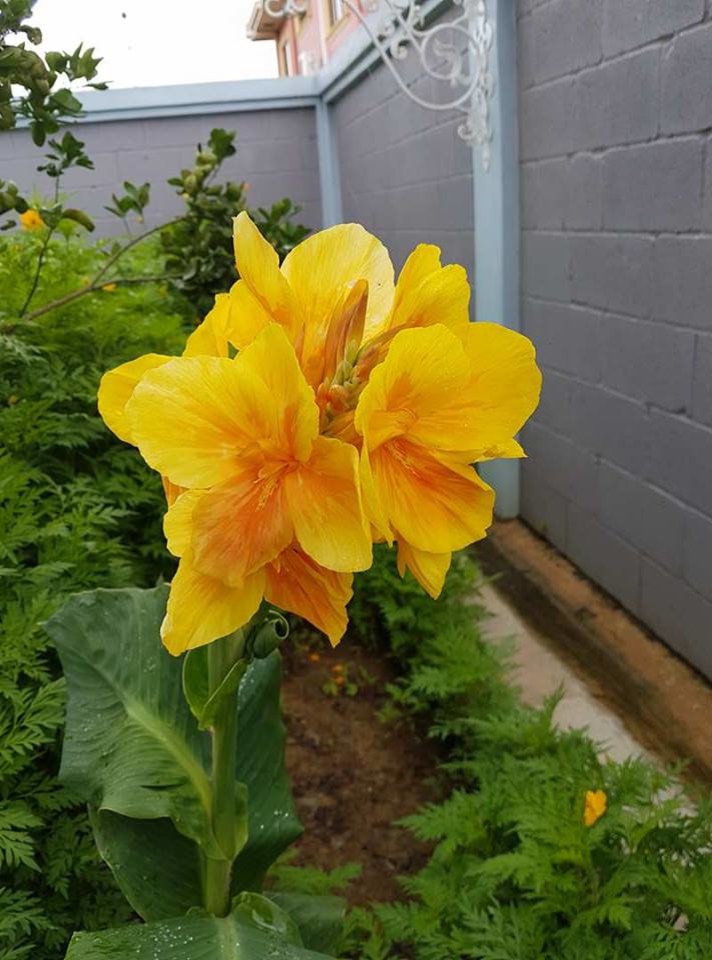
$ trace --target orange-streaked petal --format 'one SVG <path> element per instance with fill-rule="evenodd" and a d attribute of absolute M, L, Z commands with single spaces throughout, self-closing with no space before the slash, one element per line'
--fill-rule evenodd
<path fill-rule="evenodd" d="M 359 473 L 364 509 L 368 520 L 375 529 L 377 535 L 385 540 L 389 545 L 393 543 L 394 535 L 389 522 L 387 511 L 379 496 L 370 463 L 370 459 L 367 444 L 363 443 L 361 449 L 359 465 Z"/>
<path fill-rule="evenodd" d="M 161 478 L 164 492 L 166 499 L 167 507 L 170 508 L 175 502 L 180 495 L 184 492 L 185 488 L 172 483 L 166 476 Z"/>
<path fill-rule="evenodd" d="M 237 472 L 241 452 L 260 438 L 272 435 L 276 429 L 275 408 L 264 382 L 248 370 L 240 369 L 239 359 L 204 357 L 175 358 L 159 368 L 145 374 L 127 405 L 127 412 L 135 442 L 145 460 L 173 483 L 186 487 L 207 487 L 227 480 Z"/>
<path fill-rule="evenodd" d="M 171 584 L 166 613 L 161 629 L 162 642 L 170 653 L 177 656 L 189 649 L 201 646 L 228 635 L 246 624 L 254 616 L 263 598 L 265 579 L 264 570 L 258 571 L 239 586 L 228 586 L 217 579 L 197 572 L 187 558 L 183 557 Z"/>
<path fill-rule="evenodd" d="M 320 437 L 314 443 L 310 460 L 285 476 L 284 486 L 290 513 L 294 523 L 295 536 L 302 549 L 318 563 L 332 570 L 347 572 L 367 569 L 372 562 L 370 532 L 362 506 L 358 475 L 358 454 L 354 447 L 335 439 Z"/>
<path fill-rule="evenodd" d="M 407 542 L 399 538 L 397 560 L 398 570 L 402 578 L 407 568 L 424 589 L 433 599 L 437 599 L 441 592 L 451 563 L 452 553 L 437 554 L 419 550 Z"/>
<path fill-rule="evenodd" d="M 355 421 L 356 429 L 364 436 L 370 451 L 391 438 L 407 436 L 416 441 L 443 450 L 470 449 L 473 437 L 471 404 L 466 391 L 470 370 L 466 355 L 458 337 L 442 325 L 435 325 L 427 328 L 402 331 L 392 341 L 385 361 L 375 368 L 359 399 Z"/>
<path fill-rule="evenodd" d="M 335 572 L 325 569 L 297 548 L 288 548 L 266 569 L 265 599 L 283 610 L 301 616 L 327 635 L 332 645 L 338 644 L 346 629 L 348 620 L 346 607 L 352 596 L 352 574 Z"/>
<path fill-rule="evenodd" d="M 301 328 L 301 320 L 298 306 L 288 281 L 280 270 L 278 256 L 275 250 L 263 237 L 247 213 L 243 211 L 234 220 L 234 245 L 236 264 L 240 276 L 265 314 L 285 329 L 291 341 L 295 342 Z"/>
<path fill-rule="evenodd" d="M 292 542 L 294 529 L 285 498 L 283 465 L 273 464 L 272 471 L 259 459 L 240 461 L 238 472 L 227 482 L 204 492 L 195 506 L 192 516 L 192 538 L 193 564 L 198 571 L 218 577 L 226 583 L 234 585 L 273 559 Z M 309 512 L 313 508 L 310 502 L 298 504 L 298 510 Z"/>
<path fill-rule="evenodd" d="M 401 438 L 390 441 L 370 453 L 370 459 L 376 491 L 391 525 L 403 539 L 416 548 L 427 552 L 444 553 L 463 548 L 484 536 L 492 521 L 494 493 L 478 476 L 475 470 L 443 456 L 435 457 L 426 449 Z"/>
<path fill-rule="evenodd" d="M 351 223 L 334 226 L 315 234 L 303 241 L 288 254 L 282 266 L 282 271 L 298 302 L 304 324 L 303 343 L 301 353 L 302 365 L 311 383 L 310 367 L 318 362 L 326 339 L 327 331 L 334 307 L 357 280 L 367 280 L 369 293 L 365 319 L 366 329 L 383 322 L 391 307 L 394 289 L 394 271 L 387 250 L 379 240 L 370 234 L 360 225 Z"/>
<path fill-rule="evenodd" d="M 130 423 L 126 414 L 126 406 L 132 395 L 137 384 L 148 371 L 161 366 L 173 358 L 157 354 L 148 354 L 123 364 L 107 372 L 102 376 L 98 392 L 98 410 L 105 423 L 119 439 L 135 445 Z"/>
<path fill-rule="evenodd" d="M 541 374 L 536 364 L 534 346 L 528 338 L 514 331 L 493 323 L 477 322 L 469 325 L 462 338 L 471 369 L 468 392 L 475 411 L 473 449 L 484 451 L 511 440 L 521 428 L 538 404 L 541 387 Z"/>
<path fill-rule="evenodd" d="M 319 411 L 314 394 L 299 366 L 295 352 L 284 331 L 278 324 L 270 323 L 256 338 L 252 343 L 241 351 L 236 362 L 242 371 L 246 371 L 263 382 L 270 404 L 274 409 L 274 424 L 270 435 L 261 441 L 262 450 L 284 459 L 306 460 L 311 452 L 312 442 L 319 431 Z"/>

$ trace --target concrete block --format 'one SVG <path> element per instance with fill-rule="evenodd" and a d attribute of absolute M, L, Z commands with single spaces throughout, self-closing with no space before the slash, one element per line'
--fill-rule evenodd
<path fill-rule="evenodd" d="M 566 211 L 571 192 L 567 185 L 571 164 L 568 159 L 561 158 L 522 164 L 520 170 L 521 225 L 524 229 L 561 230 L 564 225 Z"/>
<path fill-rule="evenodd" d="M 568 237 L 562 233 L 548 233 L 536 231 L 523 231 L 521 243 L 522 271 L 522 290 L 527 295 L 550 300 L 566 301 L 570 299 L 571 290 L 569 276 L 569 256 Z"/>
<path fill-rule="evenodd" d="M 657 237 L 654 245 L 652 278 L 654 291 L 652 302 L 652 317 L 671 323 L 708 331 L 712 331 L 712 237 L 687 237 Z"/>
<path fill-rule="evenodd" d="M 712 430 L 683 418 L 652 409 L 650 413 L 649 442 L 646 461 L 640 461 L 637 466 L 638 472 L 644 472 L 652 482 L 707 515 L 712 516 Z"/>
<path fill-rule="evenodd" d="M 684 550 L 684 576 L 687 583 L 694 589 L 708 600 L 712 602 L 712 519 L 693 511 L 687 511 L 685 519 Z"/>
<path fill-rule="evenodd" d="M 689 411 L 691 404 L 691 389 L 695 347 L 695 335 L 690 331 L 675 329 L 661 324 L 619 317 L 608 314 L 601 318 L 602 377 L 606 386 L 633 398 L 679 413 Z"/>
<path fill-rule="evenodd" d="M 581 509 L 575 504 L 569 503 L 567 507 L 567 553 L 574 563 L 632 612 L 637 613 L 639 608 L 640 572 L 640 556 L 637 551 L 596 520 L 590 512 Z"/>
<path fill-rule="evenodd" d="M 574 147 L 574 99 L 575 83 L 573 79 L 565 78 L 534 89 L 524 91 L 520 98 L 520 146 L 521 158 L 525 160 L 560 156 L 571 152 Z"/>
<path fill-rule="evenodd" d="M 521 24 L 520 33 L 521 38 L 520 57 L 521 80 L 524 87 L 535 85 L 575 72 L 599 62 L 602 54 L 601 47 L 602 0 L 554 0 L 538 8 Z"/>
<path fill-rule="evenodd" d="M 534 341 L 539 362 L 549 368 L 593 382 L 597 381 L 601 374 L 601 349 L 600 330 L 601 316 L 599 312 L 569 304 L 559 304 L 539 301 L 525 298 L 522 303 L 522 330 Z"/>
<path fill-rule="evenodd" d="M 603 164 L 601 158 L 588 154 L 579 154 L 569 160 L 567 178 L 562 181 L 567 191 L 564 221 L 566 228 L 573 230 L 599 230 L 603 225 Z"/>
<path fill-rule="evenodd" d="M 534 422 L 527 427 L 524 443 L 529 462 L 535 465 L 537 471 L 547 484 L 569 501 L 574 502 L 594 513 L 597 508 L 599 500 L 598 479 L 598 462 L 595 456 L 579 447 L 574 442 L 551 431 L 541 424 Z"/>
<path fill-rule="evenodd" d="M 649 317 L 652 307 L 652 261 L 653 245 L 650 239 L 637 236 L 583 236 L 571 235 L 569 239 L 571 258 L 571 283 L 572 299 L 578 303 L 642 317 Z"/>
<path fill-rule="evenodd" d="M 604 227 L 609 230 L 634 231 L 690 231 L 699 227 L 702 216 L 703 141 L 699 138 L 682 139 L 615 149 L 607 153 L 604 160 Z"/>
<path fill-rule="evenodd" d="M 575 150 L 587 150 L 649 140 L 658 133 L 658 90 L 659 50 L 653 47 L 585 71 L 576 77 L 572 112 L 573 127 L 570 135 Z"/>
<path fill-rule="evenodd" d="M 699 22 L 704 16 L 705 0 L 605 0 L 603 18 L 603 50 L 606 57 L 616 55 L 673 34 L 683 28 Z"/>
<path fill-rule="evenodd" d="M 668 134 L 703 130 L 712 126 L 712 86 L 709 81 L 712 74 L 712 24 L 706 24 L 676 37 L 664 54 L 661 64 L 661 132 Z"/>
<path fill-rule="evenodd" d="M 521 515 L 534 529 L 561 550 L 565 552 L 566 546 L 566 500 L 562 495 L 547 484 L 536 464 L 527 460 L 522 463 Z"/>
<path fill-rule="evenodd" d="M 592 453 L 634 473 L 640 473 L 648 459 L 649 431 L 648 411 L 643 405 L 611 392 L 598 385 L 594 386 L 577 381 L 571 387 L 569 396 L 571 429 L 567 434 L 579 445 Z"/>
<path fill-rule="evenodd" d="M 695 420 L 712 427 L 712 335 L 698 334 L 696 340 L 694 371 L 692 391 L 692 415 Z"/>
<path fill-rule="evenodd" d="M 623 538 L 636 549 L 652 558 L 679 576 L 682 571 L 686 510 L 680 502 L 658 490 L 640 478 L 607 462 L 601 462 L 599 473 L 599 494 L 598 515 L 602 524 Z"/>
<path fill-rule="evenodd" d="M 673 576 L 651 561 L 643 559 L 641 563 L 641 595 L 640 616 L 649 626 L 691 664 L 708 676 L 712 670 L 712 604 L 678 578 Z"/>

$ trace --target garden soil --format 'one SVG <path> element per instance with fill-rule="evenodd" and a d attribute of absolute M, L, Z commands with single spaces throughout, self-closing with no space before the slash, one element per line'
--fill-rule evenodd
<path fill-rule="evenodd" d="M 296 845 L 295 865 L 312 865 L 327 870 L 349 863 L 359 863 L 362 872 L 345 893 L 352 904 L 392 900 L 402 895 L 396 877 L 419 869 L 427 859 L 428 849 L 395 822 L 437 797 L 435 752 L 409 721 L 382 723 L 377 713 L 389 701 L 384 687 L 395 675 L 382 655 L 362 651 L 346 638 L 335 651 L 317 645 L 311 652 L 300 645 L 287 651 L 282 696 L 287 735 L 287 759 L 298 815 L 306 830 Z M 344 691 L 351 681 L 359 688 L 351 697 Z"/>

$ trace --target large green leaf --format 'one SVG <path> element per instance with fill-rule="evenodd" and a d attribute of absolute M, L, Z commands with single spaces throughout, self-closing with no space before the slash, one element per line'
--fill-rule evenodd
<path fill-rule="evenodd" d="M 174 718 L 186 751 L 198 760 L 206 778 L 209 737 L 201 733 L 182 696 L 180 664 L 161 647 L 159 632 L 167 595 L 164 587 L 153 590 L 102 590 L 72 598 L 47 626 L 58 647 L 68 676 L 69 701 L 62 774 L 91 805 L 97 847 L 133 908 L 146 920 L 159 920 L 178 915 L 203 902 L 200 849 L 172 826 L 169 796 L 175 782 L 183 791 L 187 779 L 165 777 L 164 788 L 144 786 L 158 782 L 150 770 L 144 771 L 138 764 L 167 763 L 163 748 L 167 737 L 159 736 Z M 282 660 L 278 653 L 250 664 L 238 688 L 238 778 L 248 789 L 248 841 L 235 863 L 234 892 L 259 888 L 269 866 L 301 833 L 284 767 L 284 735 L 279 698 Z M 123 776 L 124 764 L 142 792 L 148 792 L 148 816 L 155 819 L 138 819 L 136 800 L 110 781 L 112 776 Z M 119 731 L 127 728 L 145 749 L 140 757 L 123 751 Z M 136 703 L 139 717 L 151 720 L 135 729 Z M 108 805 L 105 796 L 132 802 Z M 167 772 L 183 771 L 182 765 L 174 762 Z M 156 807 L 153 792 L 163 801 Z M 132 679 L 131 668 L 142 674 Z"/>
<path fill-rule="evenodd" d="M 95 808 L 139 819 L 171 818 L 179 832 L 193 839 L 215 855 L 210 826 L 209 738 L 200 732 L 181 692 L 181 662 L 164 653 L 158 637 L 167 596 L 165 585 L 151 590 L 99 590 L 73 596 L 45 625 L 59 652 L 68 684 L 67 716 L 60 779 Z"/>
<path fill-rule="evenodd" d="M 335 952 L 343 931 L 346 908 L 346 901 L 340 897 L 287 892 L 269 892 L 268 897 L 288 914 L 298 927 L 304 947 L 330 954 Z"/>
<path fill-rule="evenodd" d="M 105 932 L 76 934 L 72 939 L 65 960 L 138 960 L 328 960 L 326 955 L 308 950 L 298 944 L 299 935 L 290 919 L 276 907 L 258 895 L 250 894 L 240 902 L 230 916 L 223 919 L 192 916 L 142 925 L 133 925 Z"/>
<path fill-rule="evenodd" d="M 233 892 L 260 889 L 268 869 L 281 853 L 301 835 L 303 829 L 295 813 L 291 791 L 284 763 L 285 734 L 280 705 L 281 656 L 277 650 L 266 658 L 252 662 L 240 684 L 238 695 L 238 751 L 237 778 L 248 785 L 248 842 L 238 856 L 233 871 Z"/>

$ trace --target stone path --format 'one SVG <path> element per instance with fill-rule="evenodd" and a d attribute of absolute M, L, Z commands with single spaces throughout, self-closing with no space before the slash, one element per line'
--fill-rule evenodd
<path fill-rule="evenodd" d="M 493 585 L 487 583 L 481 591 L 481 600 L 492 616 L 485 624 L 485 635 L 498 640 L 513 639 L 517 647 L 512 678 L 520 688 L 525 702 L 538 706 L 543 698 L 563 686 L 566 694 L 555 712 L 555 720 L 561 729 L 586 727 L 592 738 L 603 745 L 603 752 L 617 761 L 648 753 L 626 728 L 621 720 L 547 644 L 543 636 L 526 623 Z"/>

